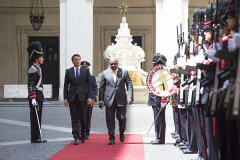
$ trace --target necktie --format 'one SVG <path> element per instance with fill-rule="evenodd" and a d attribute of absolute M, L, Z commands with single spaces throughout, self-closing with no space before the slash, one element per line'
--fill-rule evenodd
<path fill-rule="evenodd" d="M 113 74 L 114 82 L 115 84 L 116 81 L 116 75 L 117 71 L 113 71 L 114 75 Z"/>
<path fill-rule="evenodd" d="M 79 72 L 78 74 L 78 67 L 76 70 L 76 80 L 77 84 L 78 82 L 79 74 L 78 76 Z"/>

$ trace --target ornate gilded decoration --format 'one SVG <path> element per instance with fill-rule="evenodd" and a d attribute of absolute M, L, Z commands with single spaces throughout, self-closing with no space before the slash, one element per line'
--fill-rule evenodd
<path fill-rule="evenodd" d="M 127 6 L 127 2 L 125 6 L 124 1 L 121 6 L 117 7 L 121 9 L 120 11 L 120 15 L 122 12 L 124 17 L 125 17 L 125 12 L 126 12 L 131 9 L 126 9 L 130 6 Z"/>

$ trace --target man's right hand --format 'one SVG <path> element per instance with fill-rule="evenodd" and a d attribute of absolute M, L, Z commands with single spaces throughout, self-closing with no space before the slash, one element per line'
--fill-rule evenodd
<path fill-rule="evenodd" d="M 64 104 L 67 108 L 68 106 L 68 100 L 66 98 L 64 101 Z"/>
<path fill-rule="evenodd" d="M 103 101 L 102 101 L 100 102 L 99 103 L 99 108 L 103 109 Z"/>

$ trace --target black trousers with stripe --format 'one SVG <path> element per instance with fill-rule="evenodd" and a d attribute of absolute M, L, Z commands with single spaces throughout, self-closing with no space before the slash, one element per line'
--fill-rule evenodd
<path fill-rule="evenodd" d="M 35 107 L 32 106 L 32 100 L 29 100 L 30 113 L 30 117 L 31 131 L 31 140 L 36 140 L 41 138 L 39 128 L 36 114 Z M 37 102 L 39 106 L 37 107 L 36 107 L 39 120 L 40 126 L 41 127 L 42 110 L 42 102 Z"/>
<path fill-rule="evenodd" d="M 155 136 L 156 136 L 156 138 L 155 141 L 157 141 L 157 142 L 165 143 L 165 133 L 166 133 L 165 109 L 166 110 L 166 108 L 163 109 L 160 113 L 160 114 L 158 115 L 159 112 L 159 109 L 156 106 L 152 106 L 152 109 L 153 109 L 153 114 L 154 114 L 154 121 L 155 119 L 157 120 L 155 121 Z M 159 116 L 157 117 L 157 115 Z M 156 117 L 158 118 L 156 119 Z"/>

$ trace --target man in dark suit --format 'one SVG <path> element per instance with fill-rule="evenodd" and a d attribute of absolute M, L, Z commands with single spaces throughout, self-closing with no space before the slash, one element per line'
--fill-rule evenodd
<path fill-rule="evenodd" d="M 93 88 L 93 92 L 92 103 L 89 105 L 87 105 L 86 120 L 86 139 L 89 139 L 90 130 L 91 126 L 91 119 L 93 107 L 96 101 L 97 101 L 97 97 L 96 97 L 98 94 L 98 87 L 96 81 L 96 79 L 94 75 L 91 76 L 91 77 Z M 87 68 L 91 65 L 90 63 L 86 61 L 82 61 L 81 64 L 82 67 L 87 67 Z M 79 127 L 78 131 L 79 129 L 79 133 L 81 129 L 81 125 L 82 124 L 78 123 Z M 81 136 L 79 134 L 79 140 Z"/>
<path fill-rule="evenodd" d="M 79 138 L 78 125 L 78 119 L 80 120 L 81 124 L 81 141 L 83 144 L 85 140 L 86 122 L 86 115 L 87 105 L 90 105 L 92 102 L 92 82 L 90 73 L 88 68 L 80 66 L 81 62 L 81 58 L 79 54 L 74 54 L 72 57 L 72 61 L 74 65 L 74 67 L 72 67 L 66 70 L 65 76 L 64 87 L 64 103 L 67 108 L 69 102 L 69 107 L 71 116 L 72 126 L 72 133 L 75 140 L 74 145 L 78 145 L 79 143 L 78 136 Z"/>
<path fill-rule="evenodd" d="M 109 137 L 109 141 L 108 145 L 112 145 L 115 144 L 115 113 L 117 109 L 117 111 L 116 115 L 119 122 L 120 137 L 120 141 L 123 142 L 125 137 L 124 132 L 126 128 L 126 112 L 127 98 L 125 88 L 125 84 L 126 84 L 128 91 L 128 103 L 130 106 L 133 102 L 133 87 L 132 82 L 127 70 L 118 67 L 118 60 L 115 58 L 111 58 L 110 61 L 110 67 L 106 70 L 102 72 L 102 76 L 99 89 L 99 108 L 103 109 L 103 105 L 107 106 L 106 107 L 106 119 Z"/>

